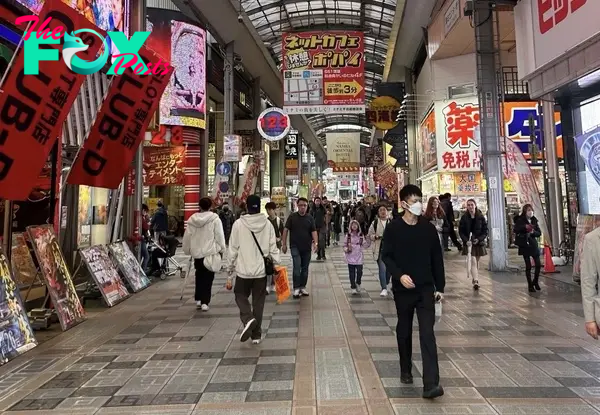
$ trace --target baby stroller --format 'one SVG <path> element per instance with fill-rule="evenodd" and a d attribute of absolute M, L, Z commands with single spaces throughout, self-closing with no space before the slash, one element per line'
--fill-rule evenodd
<path fill-rule="evenodd" d="M 181 278 L 185 278 L 185 272 L 182 267 L 174 258 L 178 245 L 178 241 L 175 236 L 168 235 L 166 236 L 161 236 L 159 240 L 159 244 L 157 244 L 152 240 L 148 241 L 148 247 L 150 255 L 151 268 L 148 274 L 154 277 L 163 280 L 167 277 L 179 273 Z"/>

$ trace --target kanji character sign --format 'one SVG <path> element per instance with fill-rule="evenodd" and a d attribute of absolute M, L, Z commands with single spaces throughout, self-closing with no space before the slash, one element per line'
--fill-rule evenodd
<path fill-rule="evenodd" d="M 473 145 L 478 146 L 474 136 L 474 128 L 479 125 L 479 110 L 477 106 L 470 104 L 459 105 L 457 102 L 451 102 L 443 111 L 445 119 L 447 138 L 445 143 L 452 148 L 469 148 Z"/>

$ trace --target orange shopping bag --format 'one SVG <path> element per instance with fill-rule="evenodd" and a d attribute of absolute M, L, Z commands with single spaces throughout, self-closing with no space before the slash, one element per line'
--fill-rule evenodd
<path fill-rule="evenodd" d="M 275 276 L 275 284 L 276 292 L 277 304 L 280 304 L 287 300 L 291 294 L 288 276 L 287 268 L 283 266 L 275 266 L 276 275 Z"/>

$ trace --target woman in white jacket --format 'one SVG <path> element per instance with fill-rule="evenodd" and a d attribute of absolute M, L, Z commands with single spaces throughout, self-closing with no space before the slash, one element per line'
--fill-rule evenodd
<path fill-rule="evenodd" d="M 212 204 L 212 199 L 204 197 L 200 200 L 199 204 L 200 208 L 200 212 L 192 215 L 188 221 L 187 226 L 183 239 L 183 250 L 186 255 L 191 255 L 194 260 L 195 272 L 195 299 L 197 308 L 208 311 L 212 293 L 211 293 L 215 272 L 220 268 L 221 254 L 225 251 L 226 247 L 225 239 L 221 220 L 217 214 L 210 211 Z M 206 267 L 207 262 L 212 270 Z"/>
<path fill-rule="evenodd" d="M 229 243 L 228 260 L 230 276 L 235 270 L 237 276 L 234 289 L 236 303 L 240 311 L 240 317 L 244 327 L 240 339 L 243 343 L 251 337 L 254 344 L 259 344 L 262 336 L 261 327 L 265 300 L 267 292 L 267 278 L 265 268 L 264 257 L 270 256 L 275 264 L 280 263 L 280 256 L 274 229 L 266 215 L 260 213 L 260 197 L 251 194 L 246 200 L 247 214 L 240 217 L 233 225 Z M 252 306 L 248 300 L 252 294 Z"/>

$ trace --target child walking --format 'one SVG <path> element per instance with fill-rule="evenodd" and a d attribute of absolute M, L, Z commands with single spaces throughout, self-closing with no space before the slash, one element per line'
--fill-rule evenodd
<path fill-rule="evenodd" d="M 355 220 L 352 220 L 349 225 L 349 230 L 344 247 L 345 256 L 348 264 L 352 296 L 360 293 L 360 289 L 363 272 L 363 262 L 364 258 L 363 253 L 363 248 L 368 248 L 370 245 L 370 239 L 363 236 L 359 222 Z"/>

